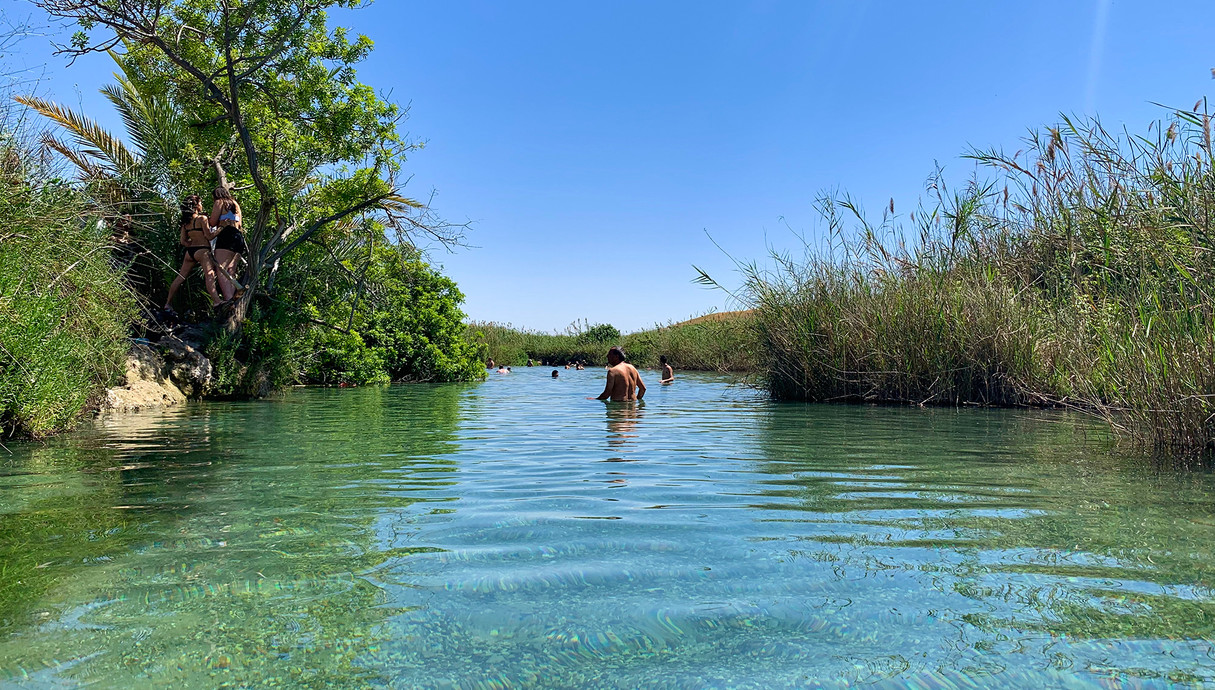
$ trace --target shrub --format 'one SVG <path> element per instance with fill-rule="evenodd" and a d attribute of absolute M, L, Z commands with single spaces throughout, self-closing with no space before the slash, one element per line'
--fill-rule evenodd
<path fill-rule="evenodd" d="M 0 148 L 0 216 L 6 220 L 0 234 L 0 427 L 36 437 L 69 428 L 105 386 L 113 383 L 122 375 L 128 343 L 126 331 L 136 312 L 135 301 L 124 287 L 122 273 L 111 262 L 109 231 L 97 219 L 89 216 L 84 199 L 77 191 L 22 162 L 37 159 L 10 143 Z"/>

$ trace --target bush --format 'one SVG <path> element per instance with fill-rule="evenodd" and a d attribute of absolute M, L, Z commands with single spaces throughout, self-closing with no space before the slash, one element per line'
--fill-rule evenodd
<path fill-rule="evenodd" d="M 454 283 L 424 262 L 416 252 L 402 246 L 376 247 L 363 271 L 322 271 L 325 261 L 309 262 L 308 254 L 286 271 L 280 282 L 282 293 L 298 295 L 294 305 L 265 301 L 266 309 L 250 314 L 239 343 L 224 340 L 214 350 L 223 369 L 242 370 L 241 362 L 260 362 L 264 371 L 240 374 L 225 390 L 235 393 L 256 390 L 265 379 L 276 385 L 287 382 L 363 385 L 392 382 L 437 382 L 474 380 L 485 375 L 479 346 L 467 339 L 460 304 L 464 298 Z"/>
<path fill-rule="evenodd" d="M 84 199 L 75 190 L 48 177 L 43 171 L 27 168 L 23 162 L 37 159 L 11 144 L 0 148 L 0 217 L 5 219 L 0 235 L 0 426 L 9 431 L 39 437 L 69 428 L 104 388 L 122 375 L 128 344 L 126 331 L 136 312 L 135 300 L 124 287 L 122 274 L 111 262 L 109 232 L 94 218 L 89 217 Z"/>
<path fill-rule="evenodd" d="M 1072 122 L 1032 135 L 1022 153 L 976 152 L 969 156 L 1000 171 L 993 182 L 974 181 L 952 193 L 939 175 L 931 179 L 932 204 L 909 215 L 911 232 L 889 211 L 873 226 L 847 197 L 826 198 L 819 204 L 830 229 L 827 240 L 798 261 L 777 253 L 772 270 L 745 269 L 745 299 L 755 308 L 756 330 L 764 351 L 764 379 L 776 399 L 1075 406 L 1104 416 L 1127 439 L 1185 452 L 1215 447 L 1215 298 L 1209 288 L 1215 281 L 1210 209 L 1215 207 L 1215 159 L 1212 155 L 1211 119 L 1206 113 L 1182 112 L 1153 126 L 1154 138 L 1110 135 L 1098 122 Z M 860 231 L 845 234 L 841 216 L 852 213 Z"/>

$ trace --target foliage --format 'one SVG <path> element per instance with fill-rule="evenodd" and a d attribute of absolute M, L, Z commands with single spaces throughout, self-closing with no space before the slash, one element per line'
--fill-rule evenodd
<path fill-rule="evenodd" d="M 302 382 L 299 372 L 300 362 L 306 355 L 306 344 L 304 340 L 308 330 L 297 311 L 277 304 L 255 304 L 244 327 L 237 334 L 212 326 L 212 337 L 204 349 L 215 370 L 214 395 L 218 397 L 261 397 L 284 385 Z"/>
<path fill-rule="evenodd" d="M 92 398 L 121 375 L 127 347 L 126 330 L 135 313 L 135 305 L 109 255 L 109 231 L 90 214 L 84 198 L 67 184 L 48 179 L 44 170 L 26 167 L 35 157 L 11 140 L 0 146 L 0 217 L 5 218 L 5 229 L 0 232 L 0 427 L 39 437 L 71 426 Z"/>
<path fill-rule="evenodd" d="M 272 292 L 279 272 L 305 243 L 315 239 L 329 244 L 369 218 L 394 233 L 396 242 L 408 245 L 418 233 L 447 244 L 459 241 L 460 227 L 438 221 L 425 204 L 403 196 L 396 178 L 414 145 L 400 137 L 397 127 L 405 112 L 358 80 L 355 66 L 369 55 L 373 43 L 365 36 L 352 36 L 345 28 L 328 26 L 328 9 L 361 7 L 361 0 L 267 0 L 215 3 L 198 0 L 87 2 L 76 0 L 35 0 L 53 16 L 78 22 L 81 28 L 68 51 L 77 55 L 124 45 L 128 79 L 135 88 L 175 104 L 174 112 L 188 114 L 187 140 L 179 159 L 165 162 L 170 169 L 189 170 L 204 162 L 215 172 L 212 184 L 241 188 L 249 245 L 245 282 L 255 288 L 241 296 L 228 327 L 238 329 L 259 291 Z"/>
<path fill-rule="evenodd" d="M 206 352 L 217 368 L 217 394 L 232 396 L 263 395 L 273 389 L 289 383 L 366 385 L 393 382 L 436 382 L 473 380 L 484 376 L 480 349 L 466 337 L 459 305 L 463 297 L 452 281 L 438 273 L 413 251 L 390 245 L 375 248 L 367 265 L 342 272 L 312 271 L 305 251 L 299 264 L 281 275 L 280 293 L 293 296 L 292 302 L 256 303 L 245 328 L 235 335 L 218 328 Z"/>
<path fill-rule="evenodd" d="M 586 334 L 591 330 L 577 331 L 573 334 L 548 334 L 514 328 L 509 325 L 493 323 L 474 323 L 469 325 L 470 337 L 483 344 L 486 357 L 491 357 L 498 363 L 520 365 L 530 358 L 550 366 L 581 361 L 594 366 L 606 365 L 606 351 L 615 344 L 623 347 L 630 362 L 637 366 L 657 367 L 660 355 L 666 355 L 677 369 L 746 372 L 754 369 L 757 342 L 750 317 L 742 313 L 728 318 L 697 320 L 663 326 L 609 339 L 593 339 Z"/>
<path fill-rule="evenodd" d="M 620 331 L 610 324 L 599 324 L 588 329 L 578 334 L 578 337 L 585 342 L 601 342 L 618 340 L 621 336 Z"/>
<path fill-rule="evenodd" d="M 357 270 L 328 273 L 305 271 L 285 277 L 284 292 L 297 294 L 312 323 L 305 341 L 314 358 L 304 364 L 303 377 L 307 382 L 359 384 L 392 381 L 438 382 L 475 379 L 484 376 L 479 349 L 466 338 L 459 305 L 464 297 L 453 282 L 426 264 L 416 252 L 396 245 L 373 246 L 368 259 Z"/>
<path fill-rule="evenodd" d="M 1061 125 L 1030 136 L 1024 151 L 1012 156 L 993 150 L 968 156 L 997 171 L 995 180 L 974 179 L 957 191 L 948 187 L 939 172 L 930 180 L 930 201 L 902 220 L 891 206 L 874 225 L 847 196 L 826 197 L 819 204 L 830 231 L 822 245 L 810 245 L 804 258 L 774 254 L 772 269 L 743 265 L 745 284 L 739 298 L 754 307 L 768 390 L 778 399 L 1075 406 L 1102 415 L 1127 438 L 1182 451 L 1215 446 L 1215 309 L 1209 287 L 1215 279 L 1210 213 L 1215 197 L 1210 117 L 1200 104 L 1150 127 L 1148 136 L 1111 135 L 1098 121 L 1081 122 L 1065 117 Z M 855 219 L 856 233 L 845 228 L 844 214 Z"/>

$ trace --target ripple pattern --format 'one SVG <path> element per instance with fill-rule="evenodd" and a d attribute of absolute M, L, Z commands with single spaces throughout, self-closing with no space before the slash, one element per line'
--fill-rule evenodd
<path fill-rule="evenodd" d="M 1086 419 L 1007 411 L 778 405 L 730 378 L 685 374 L 672 386 L 652 386 L 644 404 L 606 404 L 584 398 L 599 392 L 603 372 L 521 369 L 476 385 L 291 390 L 273 401 L 195 405 L 172 412 L 111 417 L 71 437 L 15 447 L 0 470 L 0 687 L 759 688 L 1181 687 L 1215 682 L 1215 504 L 1209 472 L 1171 469 L 1114 451 Z"/>

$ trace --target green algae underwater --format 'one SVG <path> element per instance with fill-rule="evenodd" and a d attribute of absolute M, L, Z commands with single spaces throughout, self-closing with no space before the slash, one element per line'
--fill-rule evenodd
<path fill-rule="evenodd" d="M 1214 680 L 1215 477 L 1202 468 L 1173 468 L 1119 451 L 1101 423 L 1054 412 L 781 404 L 725 376 L 688 373 L 669 386 L 652 386 L 643 405 L 586 401 L 602 384 L 602 372 L 520 368 L 481 383 L 290 390 L 269 401 L 191 404 L 179 410 L 103 418 L 89 428 L 39 444 L 17 444 L 0 464 L 0 687 L 739 688 L 816 687 L 1186 687 Z"/>

